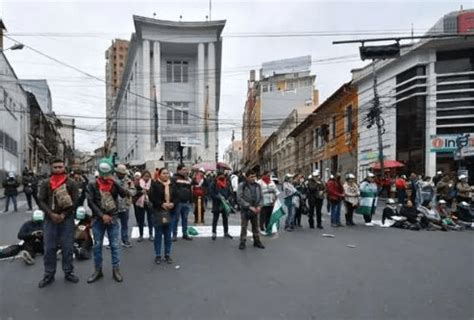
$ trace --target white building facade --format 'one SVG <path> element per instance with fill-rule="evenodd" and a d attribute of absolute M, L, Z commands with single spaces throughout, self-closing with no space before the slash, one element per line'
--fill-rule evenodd
<path fill-rule="evenodd" d="M 126 163 L 145 163 L 150 168 L 166 166 L 172 168 L 176 167 L 179 161 L 179 146 L 181 141 L 184 145 L 183 162 L 187 164 L 204 161 L 216 161 L 218 154 L 218 122 L 222 41 L 221 34 L 226 21 L 188 22 L 174 22 L 133 16 L 136 32 L 132 36 L 121 86 L 115 103 L 116 139 L 117 153 L 120 161 Z"/>
<path fill-rule="evenodd" d="M 375 66 L 378 84 L 377 88 L 381 103 L 384 122 L 383 147 L 384 159 L 404 162 L 406 173 L 413 172 L 433 177 L 438 169 L 447 172 L 470 171 L 470 179 L 472 179 L 474 167 L 474 39 L 465 36 L 441 39 L 429 39 L 402 48 L 400 58 L 376 62 Z M 374 98 L 372 64 L 364 68 L 353 71 L 353 84 L 357 86 L 359 101 L 358 178 L 363 179 L 373 164 L 378 161 L 378 140 L 376 125 L 368 128 L 367 115 Z M 450 141 L 459 137 L 467 137 L 469 135 L 462 156 L 456 155 L 455 148 Z M 453 13 L 443 18 L 452 20 Z M 438 27 L 444 23 L 437 22 Z"/>
<path fill-rule="evenodd" d="M 20 175 L 27 162 L 28 141 L 27 137 L 29 118 L 27 110 L 27 95 L 20 84 L 14 71 L 3 52 L 0 52 L 0 178 L 3 178 L 6 173 L 13 172 Z"/>

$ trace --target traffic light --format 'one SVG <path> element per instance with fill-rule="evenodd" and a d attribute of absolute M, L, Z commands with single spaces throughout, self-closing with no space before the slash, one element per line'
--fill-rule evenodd
<path fill-rule="evenodd" d="M 362 60 L 369 59 L 373 60 L 374 59 L 385 59 L 399 57 L 400 55 L 400 45 L 397 43 L 389 45 L 373 46 L 364 46 L 360 47 L 360 55 Z"/>

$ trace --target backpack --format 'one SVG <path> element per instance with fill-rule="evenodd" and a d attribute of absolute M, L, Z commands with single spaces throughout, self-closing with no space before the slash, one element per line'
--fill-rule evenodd
<path fill-rule="evenodd" d="M 105 213 L 109 213 L 113 212 L 117 210 L 117 205 L 111 193 L 112 192 L 100 191 L 99 189 L 101 200 L 101 208 Z"/>
<path fill-rule="evenodd" d="M 67 189 L 66 184 L 67 183 L 63 183 L 62 185 L 53 191 L 53 197 L 58 208 L 62 209 L 60 210 L 65 210 L 70 208 L 73 207 L 73 202 L 71 197 Z"/>

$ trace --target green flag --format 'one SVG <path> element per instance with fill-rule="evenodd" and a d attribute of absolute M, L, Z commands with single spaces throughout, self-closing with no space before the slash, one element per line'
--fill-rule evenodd
<path fill-rule="evenodd" d="M 267 235 L 271 235 L 273 227 L 275 224 L 278 230 L 280 226 L 280 220 L 286 213 L 286 207 L 284 203 L 283 199 L 277 198 L 276 202 L 275 202 L 270 220 L 267 226 L 266 231 Z"/>

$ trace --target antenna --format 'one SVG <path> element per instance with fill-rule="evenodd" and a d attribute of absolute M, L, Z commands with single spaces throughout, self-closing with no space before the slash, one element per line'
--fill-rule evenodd
<path fill-rule="evenodd" d="M 209 20 L 212 20 L 211 16 L 212 10 L 212 0 L 209 0 Z"/>

